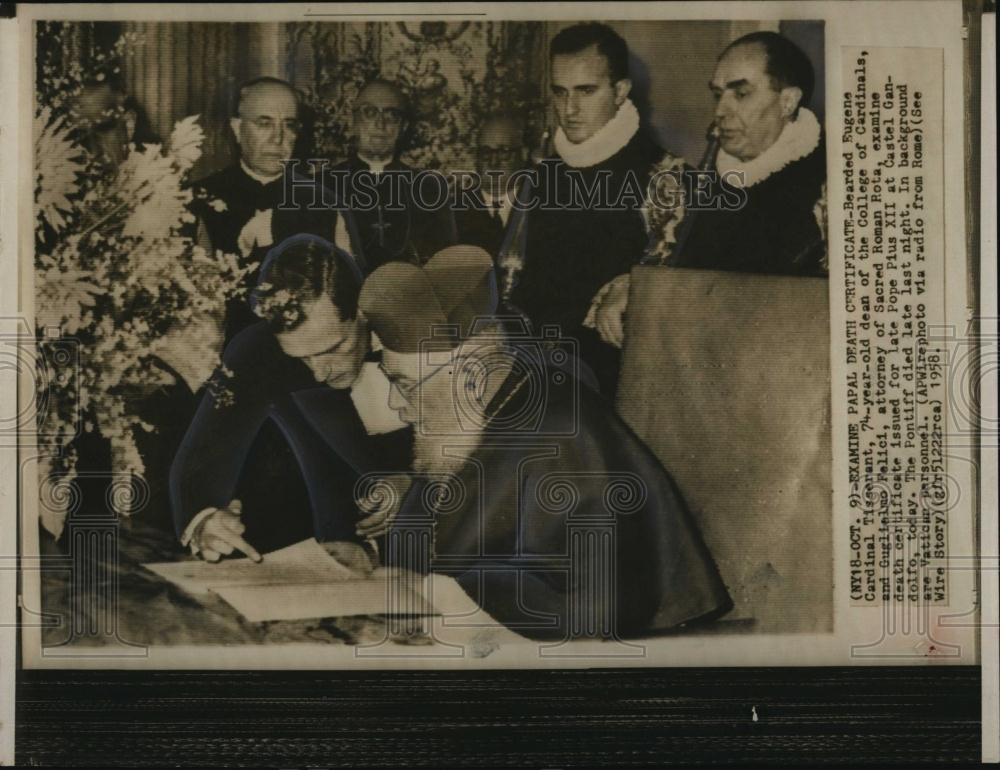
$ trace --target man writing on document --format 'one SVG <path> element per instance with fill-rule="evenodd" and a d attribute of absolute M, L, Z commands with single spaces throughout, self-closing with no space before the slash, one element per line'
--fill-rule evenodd
<path fill-rule="evenodd" d="M 410 432 L 386 406 L 389 385 L 378 369 L 366 324 L 356 313 L 361 276 L 351 257 L 317 236 L 303 235 L 287 239 L 269 253 L 251 303 L 260 319 L 233 338 L 175 458 L 171 473 L 171 496 L 177 535 L 194 553 L 212 562 L 237 550 L 258 560 L 262 551 L 273 550 L 313 536 L 322 541 L 358 541 L 364 539 L 354 504 L 354 485 L 360 475 L 376 470 L 406 469 L 410 463 Z M 264 506 L 254 499 L 237 499 L 245 478 L 245 464 L 256 435 L 267 423 L 273 424 L 291 447 L 295 462 Z M 307 491 L 303 498 L 293 494 L 297 484 Z"/>

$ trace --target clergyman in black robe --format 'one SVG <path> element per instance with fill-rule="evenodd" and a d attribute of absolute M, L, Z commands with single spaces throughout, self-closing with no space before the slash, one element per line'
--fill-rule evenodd
<path fill-rule="evenodd" d="M 620 364 L 619 350 L 603 342 L 594 331 L 583 324 L 599 289 L 617 276 L 628 273 L 642 258 L 649 243 L 642 211 L 652 168 L 665 155 L 640 124 L 639 112 L 628 97 L 630 86 L 627 43 L 605 24 L 579 24 L 562 30 L 551 42 L 551 100 L 559 121 L 553 139 L 554 156 L 545 158 L 539 166 L 535 207 L 528 211 L 524 266 L 511 299 L 529 315 L 538 334 L 544 325 L 558 325 L 563 334 L 576 340 L 583 360 L 593 371 L 603 394 L 611 400 L 616 390 Z"/>
<path fill-rule="evenodd" d="M 558 340 L 539 341 L 521 329 L 505 329 L 491 317 L 496 301 L 494 269 L 485 251 L 460 245 L 437 254 L 423 269 L 404 264 L 389 264 L 374 272 L 363 285 L 359 305 L 384 346 L 382 364 L 392 385 L 389 403 L 414 427 L 414 481 L 397 509 L 384 505 L 388 559 L 450 574 L 493 618 L 525 636 L 550 639 L 609 638 L 651 634 L 719 616 L 732 606 L 714 562 L 669 475 L 649 450 L 601 398 L 578 382 Z M 427 542 L 429 554 L 407 551 Z M 447 327 L 452 335 L 435 335 L 433 329 Z"/>
<path fill-rule="evenodd" d="M 400 160 L 400 144 L 408 122 L 408 103 L 398 86 L 385 80 L 373 80 L 362 89 L 354 105 L 353 124 L 353 146 L 347 160 L 328 168 L 325 175 L 326 185 L 333 193 L 339 207 L 350 212 L 353 230 L 352 252 L 368 272 L 389 261 L 404 261 L 422 265 L 439 250 L 456 242 L 455 225 L 451 210 L 448 183 L 442 175 L 416 169 Z"/>

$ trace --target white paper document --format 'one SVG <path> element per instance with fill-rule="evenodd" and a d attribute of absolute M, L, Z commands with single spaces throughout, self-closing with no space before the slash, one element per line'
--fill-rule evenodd
<path fill-rule="evenodd" d="M 434 608 L 419 590 L 424 581 L 419 576 L 413 580 L 392 579 L 390 570 L 379 569 L 366 577 L 354 572 L 331 555 L 313 538 L 265 555 L 259 564 L 245 557 L 214 563 L 199 561 L 170 562 L 149 564 L 143 566 L 195 596 L 216 593 L 250 622 L 384 614 L 421 615 L 435 614 Z"/>
<path fill-rule="evenodd" d="M 144 567 L 192 594 L 204 594 L 214 589 L 227 586 L 318 584 L 356 579 L 357 575 L 335 559 L 314 539 L 308 539 L 282 549 L 266 554 L 261 562 L 257 563 L 248 558 L 232 559 L 213 563 L 196 560 L 145 564 Z"/>
<path fill-rule="evenodd" d="M 228 585 L 212 589 L 250 622 L 389 614 L 424 615 L 435 614 L 434 609 L 426 599 L 415 590 L 398 586 L 377 572 L 374 577 L 316 584 Z"/>

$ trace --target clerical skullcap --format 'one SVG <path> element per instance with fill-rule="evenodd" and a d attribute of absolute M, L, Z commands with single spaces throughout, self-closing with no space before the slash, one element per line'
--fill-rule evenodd
<path fill-rule="evenodd" d="M 359 299 L 359 308 L 386 349 L 400 353 L 416 353 L 422 349 L 452 349 L 472 334 L 475 320 L 487 318 L 495 312 L 497 301 L 496 287 L 492 261 L 488 253 L 479 247 L 458 244 L 439 251 L 423 267 L 401 262 L 390 262 L 375 270 L 363 284 Z"/>

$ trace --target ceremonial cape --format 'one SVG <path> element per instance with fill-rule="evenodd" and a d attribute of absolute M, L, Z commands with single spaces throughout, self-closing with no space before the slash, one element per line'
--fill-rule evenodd
<path fill-rule="evenodd" d="M 565 638 L 582 634 L 602 637 L 653 633 L 724 613 L 732 606 L 715 564 L 671 478 L 651 452 L 595 393 L 580 385 L 562 369 L 549 369 L 538 382 L 525 382 L 517 372 L 509 377 L 490 404 L 495 411 L 478 447 L 452 481 L 452 491 L 442 493 L 439 479 L 429 477 L 411 487 L 394 525 L 397 534 L 423 522 L 433 522 L 433 545 L 430 569 L 453 575 L 465 591 L 496 619 L 529 638 Z"/>

